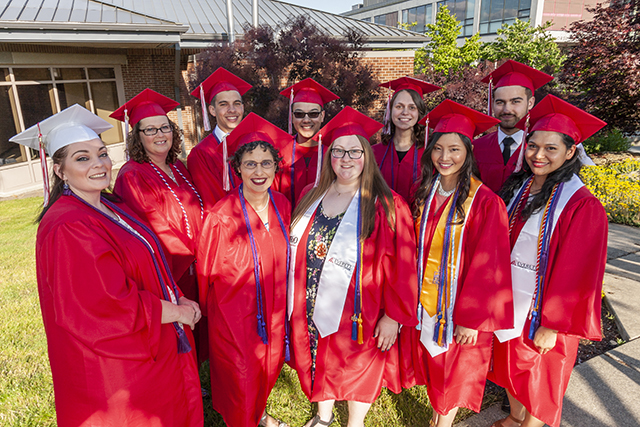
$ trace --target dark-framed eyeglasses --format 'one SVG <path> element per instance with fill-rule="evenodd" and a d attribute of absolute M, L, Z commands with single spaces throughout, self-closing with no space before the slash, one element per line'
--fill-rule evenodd
<path fill-rule="evenodd" d="M 140 132 L 142 132 L 147 136 L 155 136 L 158 132 L 159 131 L 163 133 L 164 134 L 169 133 L 173 131 L 173 126 L 168 124 L 164 125 L 159 128 L 151 127 L 143 129 L 140 129 Z"/>
<path fill-rule="evenodd" d="M 246 161 L 242 163 L 243 167 L 249 170 L 253 170 L 257 168 L 258 164 L 259 165 L 264 169 L 272 169 L 275 165 L 276 162 L 272 160 L 264 160 L 260 162 L 252 161 Z"/>
<path fill-rule="evenodd" d="M 365 151 L 361 149 L 346 150 L 338 148 L 332 148 L 331 150 L 331 154 L 333 158 L 337 158 L 340 159 L 344 158 L 345 154 L 348 154 L 349 158 L 352 159 L 360 159 Z"/>
<path fill-rule="evenodd" d="M 299 111 L 295 111 L 294 110 L 293 115 L 296 119 L 304 119 L 306 115 L 307 116 L 311 119 L 316 119 L 321 115 L 322 111 L 313 111 L 307 112 Z"/>

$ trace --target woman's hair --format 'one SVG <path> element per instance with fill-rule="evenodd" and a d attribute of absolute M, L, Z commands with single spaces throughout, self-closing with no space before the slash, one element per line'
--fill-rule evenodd
<path fill-rule="evenodd" d="M 396 99 L 401 92 L 405 91 L 410 95 L 418 110 L 418 121 L 424 117 L 426 113 L 426 105 L 423 99 L 415 90 L 407 89 L 402 90 L 394 93 L 390 101 L 389 108 L 393 110 Z M 413 142 L 417 148 L 422 148 L 424 145 L 425 131 L 425 127 L 416 123 L 413 127 Z M 392 111 L 389 111 L 389 118 L 390 134 L 383 134 L 381 138 L 381 144 L 388 145 L 392 140 L 396 129 L 392 119 Z"/>
<path fill-rule="evenodd" d="M 473 153 L 472 143 L 470 138 L 464 135 L 457 133 L 451 133 L 458 136 L 463 143 L 466 150 L 466 156 L 463 164 L 459 171 L 457 189 L 459 192 L 456 202 L 455 208 L 459 219 L 458 223 L 463 223 L 465 218 L 464 205 L 469 193 L 472 176 L 479 177 L 480 175 Z M 432 160 L 431 155 L 437 142 L 441 136 L 450 133 L 434 132 L 431 136 L 428 145 L 423 154 L 421 161 L 421 183 L 415 194 L 413 205 L 412 204 L 414 218 L 418 218 L 420 214 L 420 209 L 426 201 L 432 188 L 437 171 Z"/>
<path fill-rule="evenodd" d="M 375 204 L 377 199 L 381 202 L 389 225 L 394 231 L 396 220 L 395 205 L 392 193 L 379 170 L 372 150 L 369 141 L 360 135 L 356 135 L 364 150 L 364 166 L 360 178 L 360 189 L 361 205 L 360 209 L 361 221 L 361 241 L 371 236 L 375 227 L 376 209 Z M 299 202 L 292 215 L 292 228 L 296 224 L 314 202 L 325 194 L 337 177 L 331 165 L 331 152 L 333 142 L 325 154 L 318 186 L 310 190 Z"/>
<path fill-rule="evenodd" d="M 275 174 L 280 170 L 280 163 L 282 159 L 277 149 L 271 144 L 265 141 L 253 141 L 240 146 L 230 159 L 230 164 L 237 176 L 241 178 L 240 168 L 243 155 L 252 151 L 259 147 L 271 154 L 275 163 Z"/>
<path fill-rule="evenodd" d="M 50 186 L 49 201 L 47 205 L 43 207 L 35 222 L 40 223 L 46 213 L 53 204 L 60 198 L 63 193 L 64 187 L 64 181 L 56 173 L 52 171 L 50 180 L 51 184 Z M 53 165 L 59 165 L 59 170 L 62 174 L 64 170 L 65 164 L 69 149 L 68 145 L 57 150 L 51 157 Z M 120 201 L 120 198 L 108 192 L 103 191 L 102 195 L 112 202 Z"/>
<path fill-rule="evenodd" d="M 582 165 L 577 152 L 575 152 L 571 159 L 565 161 L 563 165 L 548 175 L 540 191 L 526 205 L 522 211 L 521 218 L 526 221 L 532 215 L 545 206 L 552 192 L 553 188 L 557 183 L 570 181 L 574 174 L 579 174 Z M 507 206 L 517 190 L 521 187 L 525 180 L 531 176 L 532 172 L 527 162 L 524 160 L 522 170 L 511 174 L 500 190 L 498 194 L 505 202 Z M 573 138 L 565 134 L 557 132 L 561 136 L 563 144 L 569 149 L 576 144 Z M 522 149 L 526 150 L 528 141 L 535 132 L 535 131 L 527 136 L 526 142 Z"/>
<path fill-rule="evenodd" d="M 141 138 L 141 133 L 140 121 L 134 125 L 132 131 L 128 134 L 126 144 L 126 152 L 131 160 L 141 163 L 149 162 L 150 159 L 145 150 Z M 183 131 L 173 122 L 167 117 L 168 123 L 172 128 L 173 140 L 171 149 L 167 155 L 166 162 L 168 164 L 172 164 L 176 162 L 181 151 L 181 144 L 183 135 Z"/>

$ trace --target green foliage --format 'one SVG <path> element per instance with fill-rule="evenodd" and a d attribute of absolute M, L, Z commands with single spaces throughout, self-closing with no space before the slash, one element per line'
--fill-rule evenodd
<path fill-rule="evenodd" d="M 502 59 L 510 59 L 527 64 L 536 69 L 546 71 L 550 74 L 555 74 L 560 70 L 565 60 L 565 56 L 559 48 L 553 36 L 545 30 L 552 26 L 552 21 L 537 27 L 531 27 L 530 22 L 517 20 L 512 24 L 503 24 L 502 28 L 497 30 L 498 37 L 495 41 L 482 44 L 480 56 L 484 59 L 492 61 L 498 61 Z"/>
<path fill-rule="evenodd" d="M 624 152 L 628 150 L 631 144 L 627 137 L 618 129 L 609 129 L 611 130 L 602 131 L 597 133 L 583 142 L 586 153 L 591 154 L 605 152 Z"/>
<path fill-rule="evenodd" d="M 411 30 L 419 23 L 417 21 L 410 23 L 406 23 L 398 22 L 398 28 L 400 28 L 406 30 Z"/>
<path fill-rule="evenodd" d="M 425 33 L 431 39 L 426 46 L 417 50 L 414 62 L 414 74 L 426 73 L 432 70 L 447 75 L 452 72 L 457 72 L 463 66 L 477 61 L 480 56 L 481 45 L 478 34 L 466 39 L 462 47 L 458 47 L 457 40 L 461 32 L 461 25 L 451 13 L 446 6 L 442 6 L 438 11 L 435 24 L 428 24 Z"/>

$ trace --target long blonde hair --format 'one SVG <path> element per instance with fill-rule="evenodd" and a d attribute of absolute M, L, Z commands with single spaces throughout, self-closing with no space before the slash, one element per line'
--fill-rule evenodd
<path fill-rule="evenodd" d="M 369 142 L 366 138 L 356 135 L 364 150 L 364 166 L 360 178 L 360 188 L 361 202 L 360 206 L 361 224 L 361 239 L 363 240 L 371 236 L 375 227 L 376 207 L 376 198 L 380 201 L 383 207 L 389 225 L 395 232 L 396 215 L 392 192 L 383 177 L 379 169 Z M 331 154 L 332 142 L 323 161 L 320 178 L 318 186 L 309 191 L 300 201 L 292 213 L 292 229 L 314 202 L 325 194 L 337 177 L 331 165 Z"/>

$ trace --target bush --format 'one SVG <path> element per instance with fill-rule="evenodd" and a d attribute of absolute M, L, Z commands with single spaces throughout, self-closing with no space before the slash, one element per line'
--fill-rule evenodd
<path fill-rule="evenodd" d="M 600 200 L 605 209 L 610 222 L 635 226 L 640 226 L 640 161 L 628 159 L 622 162 L 610 165 L 584 167 L 580 175 L 587 188 Z"/>
<path fill-rule="evenodd" d="M 606 152 L 625 152 L 630 148 L 631 144 L 630 142 L 620 130 L 616 129 L 606 129 L 597 133 L 583 142 L 583 146 L 588 154 L 592 154 Z"/>

